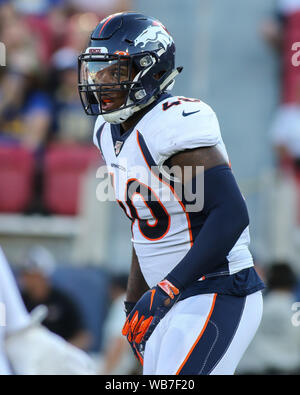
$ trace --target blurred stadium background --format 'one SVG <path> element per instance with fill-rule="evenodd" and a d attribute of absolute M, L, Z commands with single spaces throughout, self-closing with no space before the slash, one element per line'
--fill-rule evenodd
<path fill-rule="evenodd" d="M 0 242 L 17 276 L 27 263 L 33 248 L 42 247 L 52 256 L 56 266 L 50 281 L 57 287 L 68 293 L 80 307 L 83 321 L 93 340 L 84 345 L 91 353 L 100 354 L 105 349 L 104 331 L 111 304 L 110 286 L 114 277 L 127 274 L 131 260 L 130 227 L 115 203 L 96 201 L 96 170 L 101 164 L 101 158 L 91 142 L 95 119 L 86 117 L 82 109 L 77 92 L 77 56 L 87 43 L 89 34 L 100 19 L 116 11 L 135 10 L 156 17 L 164 23 L 175 39 L 178 65 L 184 66 L 184 71 L 177 79 L 173 94 L 200 98 L 212 106 L 216 111 L 235 175 L 247 202 L 251 221 L 251 248 L 258 270 L 267 282 L 270 268 L 281 267 L 292 269 L 296 277 L 282 314 L 286 323 L 268 337 L 287 341 L 289 331 L 298 330 L 293 337 L 294 347 L 286 341 L 278 358 L 282 363 L 275 366 L 251 364 L 251 356 L 240 372 L 271 371 L 282 373 L 300 370 L 300 328 L 292 324 L 292 303 L 300 300 L 299 284 L 300 274 L 300 179 L 299 174 L 300 140 L 300 67 L 292 64 L 292 44 L 300 41 L 300 0 L 225 0 L 154 0 L 150 2 L 145 0 L 0 0 L 0 41 L 6 45 L 6 67 L 0 67 Z M 296 349 L 298 355 L 291 364 L 283 362 L 288 348 Z M 36 258 L 43 267 L 43 253 Z M 270 328 L 276 324 L 272 317 L 268 323 Z M 278 285 L 286 291 L 289 287 Z"/>

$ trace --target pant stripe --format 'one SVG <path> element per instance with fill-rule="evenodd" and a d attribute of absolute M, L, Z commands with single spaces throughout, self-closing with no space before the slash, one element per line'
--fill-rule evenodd
<path fill-rule="evenodd" d="M 177 372 L 177 374 L 184 375 L 188 374 L 207 375 L 212 371 L 225 354 L 234 337 L 242 316 L 244 309 L 246 297 L 238 297 L 226 295 L 220 295 L 214 294 L 214 300 L 208 316 L 199 336 L 196 340 L 184 361 Z"/>
<path fill-rule="evenodd" d="M 197 344 L 200 340 L 203 334 L 204 333 L 209 321 L 214 309 L 217 295 L 215 292 L 213 299 L 212 305 L 210 311 L 203 327 L 200 333 L 192 347 L 176 373 L 176 375 L 179 375 L 181 371 L 187 362 L 192 353 L 195 348 Z"/>

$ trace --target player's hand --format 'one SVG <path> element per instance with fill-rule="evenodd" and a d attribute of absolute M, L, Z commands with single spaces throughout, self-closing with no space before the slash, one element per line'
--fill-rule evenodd
<path fill-rule="evenodd" d="M 134 354 L 139 363 L 140 362 L 142 366 L 143 364 L 143 357 L 139 352 L 139 351 L 136 347 L 135 343 L 131 342 L 129 342 L 129 344 Z M 136 303 L 128 302 L 124 301 L 126 317 L 128 317 L 130 314 L 132 310 L 135 306 Z"/>
<path fill-rule="evenodd" d="M 163 280 L 154 287 L 145 293 L 136 304 L 127 318 L 122 331 L 122 335 L 127 336 L 128 341 L 132 344 L 132 347 L 139 353 L 141 360 L 143 357 L 143 353 L 146 342 L 160 321 L 177 301 L 180 295 L 179 291 L 172 283 L 167 280 Z"/>

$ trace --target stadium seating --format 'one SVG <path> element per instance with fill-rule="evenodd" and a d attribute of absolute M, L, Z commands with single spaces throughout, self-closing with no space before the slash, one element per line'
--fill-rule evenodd
<path fill-rule="evenodd" d="M 51 145 L 47 150 L 45 156 L 44 179 L 44 201 L 46 209 L 52 214 L 67 215 L 74 215 L 78 214 L 81 182 L 88 169 L 93 166 L 96 167 L 100 165 L 100 154 L 94 146 L 86 146 L 74 144 L 60 144 L 58 145 Z"/>
<path fill-rule="evenodd" d="M 33 189 L 34 165 L 34 158 L 32 153 L 26 149 L 18 146 L 0 146 L 0 185 L 2 186 L 0 190 L 0 212 L 5 213 L 16 213 L 25 211 L 31 200 Z"/>

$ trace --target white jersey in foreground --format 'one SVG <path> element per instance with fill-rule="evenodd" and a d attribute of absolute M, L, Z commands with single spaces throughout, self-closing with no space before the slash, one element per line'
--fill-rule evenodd
<path fill-rule="evenodd" d="M 39 306 L 29 315 L 23 302 L 12 272 L 4 254 L 0 246 L 0 360 L 0 375 L 80 375 L 94 375 L 96 371 L 92 361 L 86 353 L 67 342 L 59 336 L 51 332 L 39 323 L 45 318 L 47 308 L 44 306 Z"/>
<path fill-rule="evenodd" d="M 177 265 L 190 249 L 205 220 L 201 212 L 188 212 L 184 201 L 178 195 L 172 186 L 157 172 L 168 158 L 181 151 L 200 147 L 217 146 L 228 160 L 226 149 L 222 139 L 217 118 L 211 107 L 199 100 L 164 95 L 163 100 L 158 101 L 154 107 L 142 118 L 134 128 L 121 135 L 118 125 L 111 125 L 104 122 L 102 116 L 98 117 L 95 127 L 94 142 L 101 151 L 104 158 L 114 186 L 116 199 L 126 214 L 132 221 L 132 240 L 142 272 L 149 286 L 152 287 L 160 281 Z M 249 230 L 246 228 L 224 261 L 219 263 L 217 271 L 203 274 L 207 277 L 225 274 L 233 274 L 254 265 L 248 248 L 249 242 Z M 145 198 L 151 194 L 151 202 Z"/>

